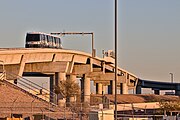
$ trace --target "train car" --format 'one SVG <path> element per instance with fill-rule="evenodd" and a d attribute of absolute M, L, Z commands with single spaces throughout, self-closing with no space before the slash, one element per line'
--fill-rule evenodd
<path fill-rule="evenodd" d="M 25 47 L 28 48 L 58 48 L 62 49 L 62 46 L 60 37 L 54 35 L 38 32 L 30 32 L 26 34 L 26 42 Z"/>

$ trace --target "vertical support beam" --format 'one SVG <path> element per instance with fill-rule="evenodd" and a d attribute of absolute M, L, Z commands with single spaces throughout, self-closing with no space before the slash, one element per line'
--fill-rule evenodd
<path fill-rule="evenodd" d="M 101 83 L 96 83 L 96 94 L 102 94 L 103 88 L 101 87 L 103 87 Z"/>
<path fill-rule="evenodd" d="M 122 94 L 128 94 L 128 88 L 127 83 L 123 83 L 122 86 Z"/>
<path fill-rule="evenodd" d="M 68 80 L 75 82 L 76 82 L 76 75 L 69 75 L 67 79 Z M 75 102 L 76 100 L 76 95 L 73 95 L 75 96 L 71 96 L 69 99 L 68 97 L 69 101 L 70 102 Z"/>
<path fill-rule="evenodd" d="M 141 94 L 141 85 L 137 85 L 136 88 L 136 94 Z"/>
<path fill-rule="evenodd" d="M 83 78 L 84 80 L 84 102 L 90 102 L 90 78 L 86 77 L 86 76 L 85 74 Z"/>
<path fill-rule="evenodd" d="M 52 97 L 55 95 L 53 95 L 55 82 L 55 75 L 50 75 L 50 92 L 51 90 L 50 97 L 50 102 L 55 102 L 54 99 L 56 98 Z"/>
<path fill-rule="evenodd" d="M 18 75 L 21 76 L 23 75 L 23 73 L 25 65 L 26 59 L 24 55 L 22 55 L 21 58 L 19 70 Z"/>
<path fill-rule="evenodd" d="M 61 81 L 66 81 L 66 73 L 62 73 L 58 72 L 60 73 L 55 73 L 56 81 L 55 82 L 57 86 L 61 87 Z M 66 101 L 62 94 L 58 94 L 58 99 L 57 97 L 58 101 L 58 105 L 60 106 L 64 106 Z"/>
<path fill-rule="evenodd" d="M 175 90 L 175 94 L 176 96 L 180 96 L 180 90 Z"/>
<path fill-rule="evenodd" d="M 160 90 L 154 90 L 154 94 L 159 95 L 160 95 Z"/>
<path fill-rule="evenodd" d="M 180 84 L 177 84 L 176 87 L 175 91 L 175 95 L 176 95 L 180 97 Z"/>
<path fill-rule="evenodd" d="M 103 85 L 103 94 L 106 94 L 107 86 L 105 85 Z"/>
<path fill-rule="evenodd" d="M 105 62 L 101 62 L 101 70 L 104 74 L 105 72 Z"/>
<path fill-rule="evenodd" d="M 70 80 L 74 81 L 75 83 L 76 81 L 76 75 L 70 75 Z"/>
<path fill-rule="evenodd" d="M 67 80 L 66 79 L 66 73 L 58 73 L 59 75 L 58 74 L 59 79 L 58 77 L 58 82 L 63 81 Z"/>
<path fill-rule="evenodd" d="M 85 101 L 84 100 L 84 78 L 82 78 L 80 79 L 81 85 L 81 102 Z"/>

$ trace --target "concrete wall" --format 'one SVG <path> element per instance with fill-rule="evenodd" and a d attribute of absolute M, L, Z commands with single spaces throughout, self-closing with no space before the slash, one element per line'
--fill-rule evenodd
<path fill-rule="evenodd" d="M 110 109 L 105 109 L 101 110 L 94 110 L 90 111 L 89 116 L 89 120 L 114 120 L 114 110 Z"/>

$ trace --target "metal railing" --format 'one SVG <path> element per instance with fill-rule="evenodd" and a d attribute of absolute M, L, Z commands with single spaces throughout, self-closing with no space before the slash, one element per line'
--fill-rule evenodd
<path fill-rule="evenodd" d="M 42 99 L 53 104 L 57 104 L 57 94 L 56 94 L 53 92 L 45 88 L 44 88 L 41 86 L 27 79 L 13 73 L 3 73 L 14 78 L 18 78 L 14 80 L 13 84 L 17 86 L 27 92 L 33 95 L 37 96 L 37 97 Z M 10 81 L 6 80 L 7 81 L 9 82 Z"/>

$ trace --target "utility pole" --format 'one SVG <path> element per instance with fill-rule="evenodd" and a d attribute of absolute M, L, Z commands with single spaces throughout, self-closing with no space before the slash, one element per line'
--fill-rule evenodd
<path fill-rule="evenodd" d="M 117 25 L 118 27 L 117 22 L 117 0 L 115 0 L 115 120 L 117 120 L 117 54 L 118 56 L 117 51 L 117 31 L 118 33 Z"/>

